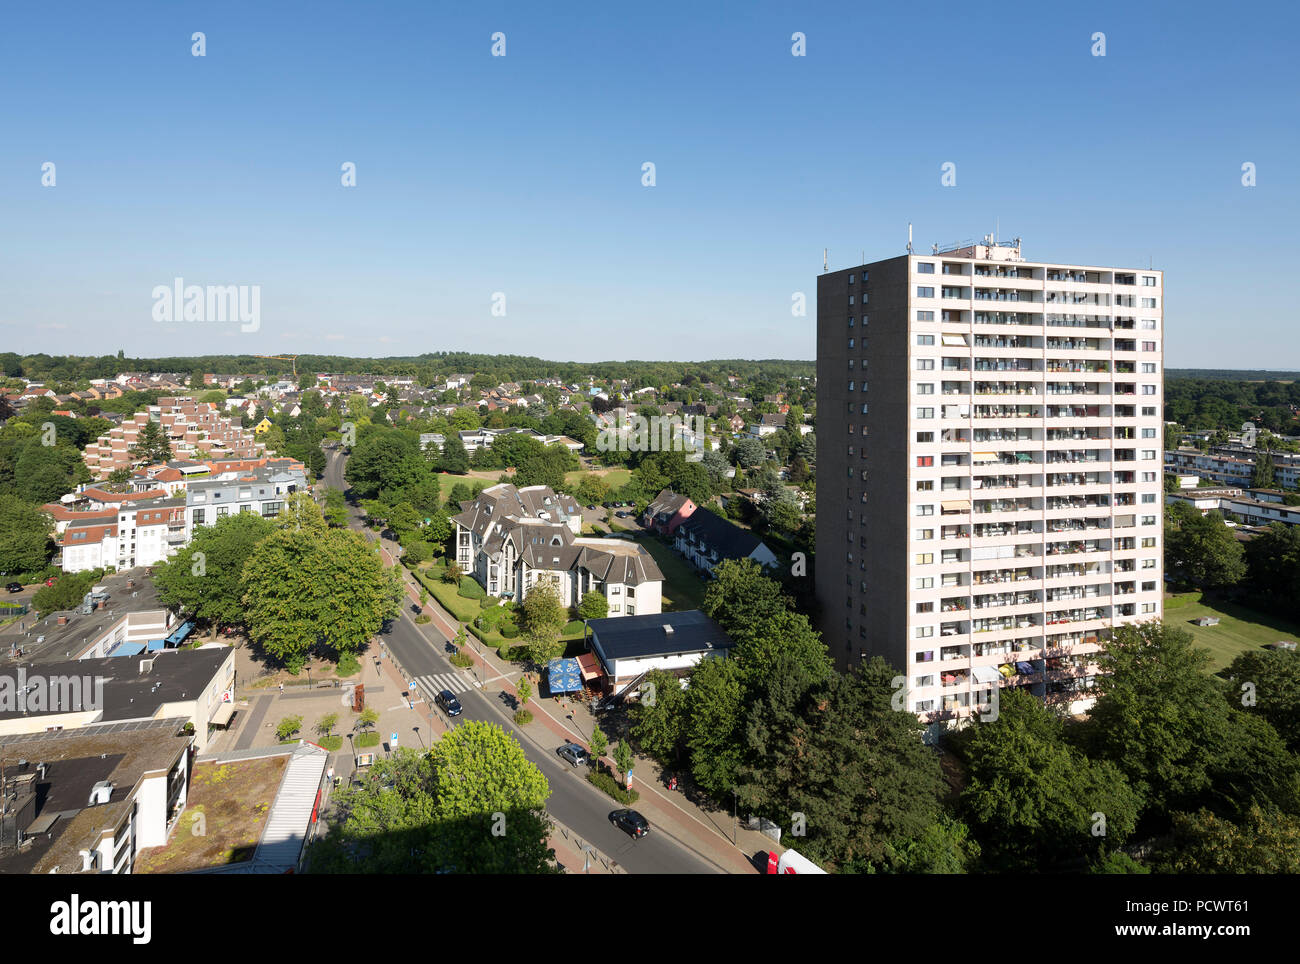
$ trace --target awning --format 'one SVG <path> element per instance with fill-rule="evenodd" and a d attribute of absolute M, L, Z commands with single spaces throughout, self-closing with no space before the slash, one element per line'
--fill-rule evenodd
<path fill-rule="evenodd" d="M 972 668 L 972 676 L 975 682 L 983 684 L 995 683 L 999 681 L 1000 675 L 997 669 L 991 666 L 980 666 Z"/>
<path fill-rule="evenodd" d="M 137 655 L 145 651 L 146 643 L 128 642 L 122 642 L 107 655 L 114 657 Z"/>
<path fill-rule="evenodd" d="M 594 653 L 583 653 L 577 657 L 581 676 L 584 682 L 599 678 L 602 674 L 602 669 L 598 659 Z"/>
<path fill-rule="evenodd" d="M 972 454 L 972 462 L 977 463 L 997 462 L 998 457 L 995 452 L 976 452 Z"/>
<path fill-rule="evenodd" d="M 147 644 L 147 651 L 152 652 L 160 651 L 165 648 L 165 640 L 161 639 L 155 639 L 153 640 L 149 640 Z"/>
<path fill-rule="evenodd" d="M 1024 661 L 1018 661 L 1016 664 L 1016 669 L 1018 673 L 1027 675 L 1036 672 L 1033 666 L 1030 662 Z"/>
<path fill-rule="evenodd" d="M 235 712 L 235 708 L 233 703 L 223 702 L 219 706 L 216 712 L 211 719 L 210 723 L 215 726 L 224 727 L 228 726 Z"/>
<path fill-rule="evenodd" d="M 186 621 L 176 630 L 166 638 L 166 645 L 171 646 L 178 646 L 189 634 L 194 626 L 194 621 Z"/>
<path fill-rule="evenodd" d="M 969 511 L 971 506 L 969 500 L 950 500 L 941 502 L 941 510 L 947 512 L 964 512 Z"/>
<path fill-rule="evenodd" d="M 1004 677 L 1009 677 L 1014 675 L 1014 668 L 1009 664 L 1003 664 L 998 667 L 999 674 Z"/>
<path fill-rule="evenodd" d="M 550 661 L 548 665 L 548 687 L 551 694 L 557 694 L 582 690 L 581 674 L 578 660 L 573 658 L 558 658 Z"/>
<path fill-rule="evenodd" d="M 1017 453 L 1016 457 L 1019 462 L 1032 462 L 1032 455 L 1028 453 Z"/>
<path fill-rule="evenodd" d="M 941 336 L 942 340 L 942 345 L 946 347 L 966 347 L 966 342 L 963 335 L 955 334 L 945 334 Z"/>

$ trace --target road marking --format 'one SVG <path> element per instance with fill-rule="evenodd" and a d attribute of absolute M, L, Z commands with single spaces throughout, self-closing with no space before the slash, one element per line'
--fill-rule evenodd
<path fill-rule="evenodd" d="M 418 677 L 416 681 L 422 691 L 431 695 L 440 692 L 445 689 L 455 693 L 465 692 L 472 688 L 472 684 L 464 677 L 457 673 L 442 673 Z"/>

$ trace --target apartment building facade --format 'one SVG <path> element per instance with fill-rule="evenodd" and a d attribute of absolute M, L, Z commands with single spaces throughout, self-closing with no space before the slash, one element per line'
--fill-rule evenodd
<path fill-rule="evenodd" d="M 1078 711 L 1089 706 L 1097 655 L 1114 625 L 1161 616 L 1163 281 L 1162 272 L 1023 260 L 1017 244 L 967 244 L 926 256 L 908 254 L 818 277 L 818 524 L 816 577 L 825 639 L 841 667 L 878 654 L 907 676 L 907 708 L 934 721 L 964 718 L 988 705 L 993 689 L 1017 685 Z"/>
<path fill-rule="evenodd" d="M 204 457 L 232 459 L 252 459 L 264 454 L 265 447 L 242 424 L 241 418 L 225 416 L 216 404 L 198 402 L 192 397 L 159 397 L 157 404 L 135 414 L 84 448 L 84 459 L 93 477 L 99 480 L 107 479 L 115 470 L 132 468 L 137 460 L 133 452 L 141 431 L 149 421 L 158 421 L 172 448 L 172 454 L 178 458 Z"/>

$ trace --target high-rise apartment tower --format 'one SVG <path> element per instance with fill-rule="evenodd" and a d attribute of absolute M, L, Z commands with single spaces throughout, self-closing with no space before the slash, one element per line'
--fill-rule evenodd
<path fill-rule="evenodd" d="M 1089 706 L 1097 655 L 1114 625 L 1160 617 L 1162 593 L 1162 414 L 1163 280 L 1161 271 L 1023 260 L 1018 242 L 965 244 L 927 256 L 906 255 L 819 275 L 817 293 L 817 587 L 824 637 L 841 667 L 880 654 L 907 677 L 908 708 L 932 720 L 960 719 L 986 705 L 992 688 L 1018 686 L 1077 711 Z"/>

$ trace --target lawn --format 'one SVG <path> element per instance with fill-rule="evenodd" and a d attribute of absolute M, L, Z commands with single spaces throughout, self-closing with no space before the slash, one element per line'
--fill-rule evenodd
<path fill-rule="evenodd" d="M 186 810 L 178 822 L 170 840 L 165 846 L 142 850 L 135 868 L 136 873 L 175 873 L 242 862 L 250 860 L 262 834 L 288 759 L 286 755 L 229 763 L 200 763 L 195 766 L 191 779 Z"/>
<path fill-rule="evenodd" d="M 1197 645 L 1209 651 L 1212 657 L 1210 672 L 1216 672 L 1225 667 L 1240 653 L 1257 650 L 1283 639 L 1300 641 L 1300 626 L 1249 608 L 1215 599 L 1206 600 L 1199 591 L 1169 595 L 1164 601 L 1164 620 L 1166 624 L 1183 629 L 1193 636 Z M 1218 616 L 1220 625 L 1209 627 L 1196 626 L 1193 621 L 1203 616 Z"/>
<path fill-rule="evenodd" d="M 602 477 L 612 490 L 617 489 L 625 485 L 631 480 L 632 472 L 626 469 L 617 468 L 615 469 L 599 469 L 591 470 L 593 474 Z M 587 470 L 578 470 L 566 473 L 565 480 L 567 484 L 574 484 L 587 474 Z"/>
<path fill-rule="evenodd" d="M 699 609 L 703 602 L 706 583 L 693 567 L 664 544 L 656 537 L 647 535 L 637 540 L 652 556 L 664 576 L 662 591 L 663 607 L 664 612 Z"/>

